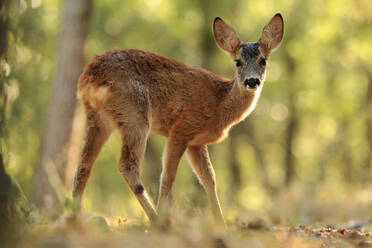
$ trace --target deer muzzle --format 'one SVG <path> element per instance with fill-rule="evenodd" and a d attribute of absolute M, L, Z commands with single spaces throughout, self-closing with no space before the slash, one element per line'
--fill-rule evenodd
<path fill-rule="evenodd" d="M 248 78 L 250 79 L 245 79 L 244 84 L 245 87 L 249 86 L 251 88 L 256 88 L 256 86 L 259 86 L 261 82 L 260 81 L 258 78 Z"/>

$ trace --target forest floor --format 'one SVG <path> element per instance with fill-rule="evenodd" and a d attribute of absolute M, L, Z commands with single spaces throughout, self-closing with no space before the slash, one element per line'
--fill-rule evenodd
<path fill-rule="evenodd" d="M 184 214 L 172 216 L 171 224 L 164 226 L 151 226 L 145 218 L 141 220 L 130 220 L 118 217 L 109 220 L 101 216 L 85 212 L 77 217 L 70 214 L 65 214 L 53 222 L 34 223 L 28 227 L 26 232 L 18 242 L 17 247 L 28 248 L 32 247 L 53 248 L 108 247 L 112 248 L 127 247 L 131 248 L 154 247 L 174 247 L 178 248 L 195 247 L 217 248 L 240 247 L 260 248 L 267 247 L 296 248 L 317 247 L 321 248 L 336 247 L 344 248 L 351 247 L 363 248 L 372 246 L 372 220 L 350 221 L 336 225 L 317 224 L 291 225 L 275 224 L 262 218 L 246 220 L 238 219 L 227 223 L 227 227 L 216 225 L 210 217 L 202 216 L 195 216 Z"/>
<path fill-rule="evenodd" d="M 108 226 L 102 216 L 93 216 L 79 221 L 67 218 L 52 225 L 39 226 L 20 241 L 19 247 L 59 247 L 63 248 L 86 247 L 129 247 L 133 248 L 150 247 L 175 247 L 179 248 L 188 247 L 209 247 L 213 248 L 244 247 L 256 248 L 269 247 L 297 248 L 308 247 L 372 247 L 372 228 L 371 221 L 351 222 L 343 226 L 335 226 L 317 227 L 310 225 L 286 226 L 269 226 L 261 219 L 249 222 L 237 221 L 230 223 L 227 228 L 215 226 L 210 222 L 209 224 L 190 218 L 184 222 L 173 225 L 169 228 L 158 228 L 145 225 L 128 224 L 126 220 L 118 219 L 118 223 L 114 226 Z"/>
<path fill-rule="evenodd" d="M 17 226 L 18 230 L 17 244 L 9 247 L 30 248 L 34 247 L 51 248 L 109 247 L 114 248 L 174 247 L 179 248 L 189 247 L 222 248 L 261 248 L 265 247 L 296 248 L 318 247 L 323 248 L 342 248 L 355 247 L 359 248 L 372 247 L 372 203 L 371 186 L 358 191 L 354 190 L 349 194 L 343 191 L 343 198 L 332 200 L 328 191 L 325 198 L 310 197 L 301 193 L 296 196 L 286 193 L 284 197 L 279 197 L 274 200 L 272 206 L 267 205 L 264 209 L 252 210 L 241 208 L 234 208 L 236 204 L 231 204 L 225 208 L 227 227 L 216 225 L 211 216 L 209 208 L 188 208 L 183 205 L 177 205 L 172 208 L 170 224 L 166 226 L 150 225 L 146 217 L 136 217 L 132 219 L 119 216 L 104 216 L 86 211 L 74 216 L 68 208 L 63 209 L 64 214 L 52 218 L 36 211 L 28 213 L 28 222 Z"/>

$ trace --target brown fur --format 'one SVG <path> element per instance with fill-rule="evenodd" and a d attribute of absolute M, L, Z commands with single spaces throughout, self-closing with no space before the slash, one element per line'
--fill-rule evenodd
<path fill-rule="evenodd" d="M 147 137 L 151 133 L 156 133 L 168 137 L 168 141 L 165 149 L 158 206 L 160 210 L 165 208 L 167 198 L 175 178 L 179 160 L 186 150 L 194 170 L 209 196 L 212 204 L 213 212 L 218 219 L 224 221 L 216 192 L 215 177 L 212 165 L 210 161 L 207 148 L 208 144 L 220 141 L 226 137 L 231 126 L 243 120 L 254 108 L 261 90 L 247 90 L 238 79 L 229 80 L 214 74 L 199 67 L 188 66 L 172 59 L 156 53 L 135 49 L 127 50 L 112 50 L 94 58 L 85 68 L 79 80 L 78 87 L 78 93 L 86 108 L 88 120 L 87 137 L 80 164 L 75 177 L 74 197 L 80 199 L 93 164 L 102 146 L 114 129 L 118 129 L 121 134 L 123 143 L 119 165 L 119 170 L 150 218 L 155 219 L 157 214 L 149 199 L 140 179 L 140 164 L 144 155 Z M 226 24 L 220 19 L 216 19 L 214 26 L 216 40 L 220 47 L 226 51 L 235 55 L 239 55 L 238 45 L 240 41 L 231 27 Z"/>

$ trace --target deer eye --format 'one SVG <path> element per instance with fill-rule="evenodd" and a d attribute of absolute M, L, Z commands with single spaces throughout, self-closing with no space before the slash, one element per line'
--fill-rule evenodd
<path fill-rule="evenodd" d="M 241 61 L 239 60 L 235 60 L 236 66 L 239 67 L 242 65 Z"/>
<path fill-rule="evenodd" d="M 265 58 L 261 58 L 259 63 L 260 63 L 261 66 L 266 66 L 267 62 L 266 64 L 266 59 Z"/>

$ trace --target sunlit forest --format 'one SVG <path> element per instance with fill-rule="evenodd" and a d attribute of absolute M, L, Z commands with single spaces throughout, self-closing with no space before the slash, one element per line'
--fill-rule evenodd
<path fill-rule="evenodd" d="M 44 247 L 301 247 L 372 247 L 372 0 L 287 0 L 283 1 L 267 0 L 110 0 L 0 0 L 0 205 L 0 247 Z M 228 78 L 234 78 L 235 64 L 215 43 L 212 27 L 215 17 L 221 17 L 233 27 L 243 42 L 257 42 L 263 28 L 275 13 L 281 13 L 284 20 L 284 36 L 280 46 L 270 57 L 265 84 L 256 108 L 250 116 L 232 129 L 225 141 L 208 146 L 217 179 L 217 188 L 227 225 L 225 229 L 214 224 L 208 198 L 185 158 L 182 158 L 172 190 L 172 224 L 165 229 L 152 226 L 118 169 L 122 139 L 117 131 L 112 134 L 96 161 L 85 191 L 81 216 L 72 218 L 74 210 L 72 191 L 74 175 L 80 160 L 86 125 L 85 110 L 76 95 L 77 81 L 85 65 L 97 55 L 113 49 L 136 48 L 160 53 L 186 64 L 201 67 Z M 148 141 L 144 160 L 141 166 L 143 183 L 153 202 L 157 200 L 165 137 L 152 134 Z"/>

